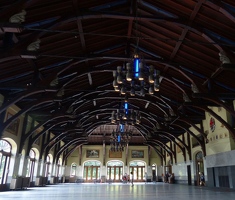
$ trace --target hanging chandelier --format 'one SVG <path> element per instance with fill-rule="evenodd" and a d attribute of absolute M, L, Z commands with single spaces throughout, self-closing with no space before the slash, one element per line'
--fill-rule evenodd
<path fill-rule="evenodd" d="M 160 86 L 159 84 L 160 72 L 159 70 L 155 70 L 153 66 L 146 66 L 142 58 L 141 60 L 138 55 L 139 54 L 135 54 L 134 58 L 132 63 L 126 63 L 126 64 L 122 66 L 118 66 L 116 71 L 113 71 L 113 78 L 114 76 L 113 86 L 115 91 L 120 92 L 120 94 L 125 95 L 128 93 L 132 96 L 134 96 L 137 94 L 141 96 L 145 96 L 146 93 L 153 95 L 155 91 L 156 92 L 159 91 Z"/>
<path fill-rule="evenodd" d="M 124 130 L 124 125 L 122 124 L 118 124 L 117 127 L 116 131 L 113 130 L 110 137 L 110 150 L 113 151 L 124 151 L 125 147 L 128 145 L 130 140 L 132 136 L 132 131 Z"/>
<path fill-rule="evenodd" d="M 117 109 L 117 111 L 113 111 L 111 117 L 111 123 L 116 124 L 127 124 L 131 125 L 140 124 L 141 120 L 141 116 L 139 112 L 131 109 L 126 112 L 126 109 Z"/>
<path fill-rule="evenodd" d="M 112 112 L 111 119 L 111 123 L 114 124 L 126 124 L 133 125 L 140 124 L 141 120 L 141 117 L 140 112 L 132 109 L 129 109 L 129 105 L 127 101 L 127 99 L 125 99 L 125 103 L 123 104 L 121 104 L 120 109 L 116 109 L 118 110 Z"/>

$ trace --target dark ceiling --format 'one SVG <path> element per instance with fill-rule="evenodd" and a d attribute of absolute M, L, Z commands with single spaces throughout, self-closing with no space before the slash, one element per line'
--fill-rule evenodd
<path fill-rule="evenodd" d="M 5 101 L 0 109 L 3 114 L 9 106 L 15 104 L 22 110 L 2 125 L 2 132 L 15 119 L 21 115 L 30 116 L 39 123 L 24 135 L 24 139 L 30 138 L 32 142 L 37 138 L 34 131 L 43 124 L 44 128 L 40 135 L 48 130 L 56 135 L 55 141 L 62 140 L 71 147 L 83 144 L 102 144 L 104 140 L 108 144 L 110 132 L 116 127 L 110 123 L 111 112 L 119 108 L 121 102 L 128 98 L 129 107 L 139 111 L 141 115 L 141 124 L 127 127 L 135 132 L 130 145 L 146 144 L 150 146 L 157 145 L 163 145 L 185 132 L 190 132 L 189 127 L 200 124 L 205 117 L 206 110 L 228 128 L 231 134 L 235 135 L 232 126 L 210 110 L 207 106 L 220 106 L 226 109 L 231 115 L 235 116 L 232 106 L 235 89 L 234 73 L 235 31 L 235 0 L 216 1 L 216 0 L 115 0 L 111 1 L 101 0 L 0 0 L 0 45 L 1 49 L 0 60 L 0 91 L 5 97 Z M 143 96 L 137 95 L 133 97 L 129 95 L 125 97 L 114 91 L 113 84 L 113 72 L 117 67 L 131 61 L 137 49 L 147 66 L 153 65 L 155 70 L 160 70 L 160 91 L 151 95 L 147 93 Z M 205 136 L 203 128 L 198 127 L 198 135 Z M 24 16 L 12 17 L 20 12 Z"/>

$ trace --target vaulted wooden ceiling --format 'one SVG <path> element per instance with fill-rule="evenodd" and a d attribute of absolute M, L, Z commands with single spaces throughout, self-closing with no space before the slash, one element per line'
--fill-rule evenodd
<path fill-rule="evenodd" d="M 128 127 L 136 132 L 130 144 L 163 145 L 170 141 L 174 141 L 176 137 L 187 131 L 189 127 L 202 122 L 207 111 L 228 128 L 231 134 L 235 135 L 232 127 L 210 110 L 207 106 L 222 106 L 233 116 L 232 102 L 235 90 L 234 74 L 235 30 L 235 2 L 231 0 L 216 1 L 212 0 L 116 0 L 111 1 L 101 0 L 0 0 L 0 45 L 1 49 L 0 60 L 0 91 L 5 97 L 5 101 L 0 109 L 2 116 L 9 106 L 15 104 L 22 110 L 2 125 L 1 131 L 5 130 L 10 123 L 21 115 L 30 116 L 40 124 L 32 128 L 24 137 L 34 141 L 37 137 L 32 135 L 40 125 L 44 125 L 44 131 L 49 130 L 57 136 L 56 140 L 62 140 L 70 146 L 76 146 L 82 144 L 102 144 L 104 140 L 108 143 L 110 131 L 116 127 L 110 123 L 111 112 L 117 109 L 126 97 L 130 107 L 137 110 L 141 113 L 141 124 Z M 138 95 L 125 97 L 114 91 L 113 84 L 113 72 L 117 67 L 131 61 L 136 49 L 145 61 L 147 66 L 153 65 L 155 70 L 159 70 L 161 79 L 160 86 L 160 91 L 151 95 L 147 93 L 143 96 Z M 204 135 L 202 128 L 198 128 L 198 135 Z"/>

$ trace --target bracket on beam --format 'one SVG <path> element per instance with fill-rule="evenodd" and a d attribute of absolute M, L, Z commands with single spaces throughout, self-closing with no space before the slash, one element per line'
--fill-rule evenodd
<path fill-rule="evenodd" d="M 17 33 L 21 33 L 23 30 L 24 29 L 22 25 L 21 24 L 11 23 L 0 23 L 0 25 L 2 32 L 6 32 Z"/>

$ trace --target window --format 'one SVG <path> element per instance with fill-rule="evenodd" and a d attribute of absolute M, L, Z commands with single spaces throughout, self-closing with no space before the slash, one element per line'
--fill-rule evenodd
<path fill-rule="evenodd" d="M 7 180 L 8 173 L 9 169 L 10 159 L 12 146 L 11 148 L 10 142 L 9 144 L 8 142 L 4 140 L 0 140 L 0 184 L 6 184 Z"/>
<path fill-rule="evenodd" d="M 32 182 L 33 180 L 34 170 L 36 158 L 36 154 L 34 150 L 32 149 L 31 148 L 29 155 L 29 161 L 28 163 L 26 176 L 29 177 L 30 177 L 30 181 Z"/>
<path fill-rule="evenodd" d="M 56 170 L 56 177 L 59 177 L 61 168 L 60 161 L 61 160 L 58 160 Z"/>
<path fill-rule="evenodd" d="M 46 163 L 44 164 L 46 164 L 45 169 L 45 177 L 48 177 L 50 173 L 49 172 L 49 168 L 51 163 L 50 162 L 50 156 L 48 155 L 46 159 Z"/>
<path fill-rule="evenodd" d="M 2 151 L 10 153 L 11 151 L 11 146 L 8 142 L 4 140 L 0 140 L 0 152 L 4 152 Z"/>
<path fill-rule="evenodd" d="M 76 176 L 76 170 L 77 166 L 76 163 L 72 163 L 71 168 L 71 172 L 70 176 Z"/>

